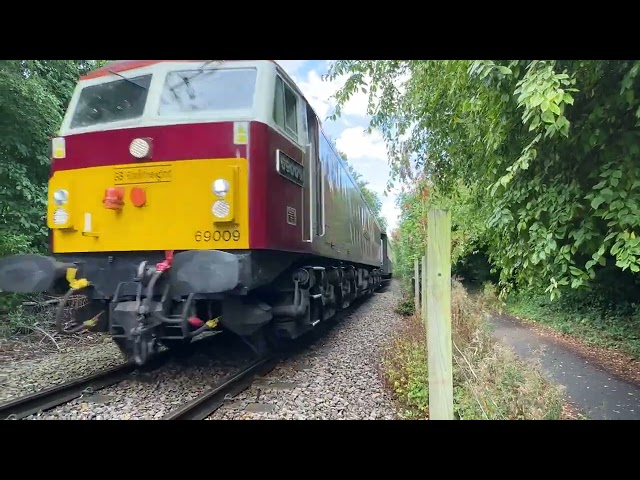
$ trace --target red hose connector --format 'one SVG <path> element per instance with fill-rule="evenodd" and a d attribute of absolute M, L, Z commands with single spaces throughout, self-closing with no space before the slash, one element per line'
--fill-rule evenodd
<path fill-rule="evenodd" d="M 163 272 L 167 270 L 171 267 L 173 261 L 174 251 L 165 251 L 165 257 L 164 261 L 157 264 L 155 269 L 159 272 Z"/>

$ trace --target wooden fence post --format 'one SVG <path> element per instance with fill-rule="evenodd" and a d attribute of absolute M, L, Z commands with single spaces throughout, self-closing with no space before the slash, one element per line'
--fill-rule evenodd
<path fill-rule="evenodd" d="M 421 285 L 421 293 L 423 301 L 421 307 L 421 315 L 422 321 L 426 326 L 427 312 L 427 302 L 426 300 L 428 295 L 427 284 L 427 268 L 428 270 L 427 261 L 427 256 L 424 254 L 421 260 L 422 262 Z"/>
<path fill-rule="evenodd" d="M 429 418 L 435 420 L 453 420 L 452 342 L 451 337 L 451 219 L 450 212 L 439 209 L 433 209 L 428 212 L 427 227 L 427 256 L 429 268 L 426 273 L 426 294 L 422 302 L 426 304 L 426 320 L 429 382 Z"/>
<path fill-rule="evenodd" d="M 420 301 L 420 281 L 419 260 L 415 258 L 414 265 L 414 304 L 415 314 L 419 314 L 421 310 L 420 309 L 421 302 Z"/>

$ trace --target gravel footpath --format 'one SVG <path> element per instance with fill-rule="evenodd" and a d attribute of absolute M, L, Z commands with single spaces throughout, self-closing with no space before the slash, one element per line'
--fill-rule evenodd
<path fill-rule="evenodd" d="M 331 330 L 321 337 L 307 350 L 283 362 L 266 377 L 256 380 L 252 386 L 237 396 L 208 418 L 208 420 L 219 419 L 394 419 L 398 418 L 391 398 L 384 389 L 379 372 L 379 354 L 387 335 L 393 332 L 400 320 L 394 309 L 399 297 L 399 285 L 395 284 L 385 292 L 376 294 L 361 305 L 348 317 L 341 319 Z"/>
<path fill-rule="evenodd" d="M 151 372 L 138 373 L 121 383 L 98 391 L 91 395 L 81 397 L 54 409 L 27 417 L 32 420 L 45 419 L 94 419 L 98 420 L 117 419 L 121 420 L 136 419 L 159 419 L 174 409 L 195 398 L 206 390 L 215 386 L 225 377 L 238 371 L 250 361 L 251 353 L 245 345 L 235 341 L 211 339 L 208 348 L 199 347 L 193 354 L 183 360 L 173 359 Z"/>

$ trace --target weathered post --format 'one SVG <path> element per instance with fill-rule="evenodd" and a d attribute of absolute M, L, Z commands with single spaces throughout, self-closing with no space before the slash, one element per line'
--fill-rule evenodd
<path fill-rule="evenodd" d="M 419 260 L 415 258 L 414 265 L 414 305 L 415 313 L 418 314 L 420 313 L 420 281 Z"/>
<path fill-rule="evenodd" d="M 429 418 L 435 420 L 453 420 L 452 342 L 451 337 L 451 219 L 450 212 L 439 209 L 433 209 L 428 212 L 427 229 L 427 252 L 428 268 L 426 274 L 426 294 L 423 301 L 426 305 L 426 319 L 429 385 Z"/>
<path fill-rule="evenodd" d="M 423 301 L 421 307 L 421 313 L 422 323 L 426 322 L 427 314 L 427 304 L 426 299 L 428 295 L 427 290 L 427 280 L 426 273 L 428 268 L 427 265 L 427 256 L 424 254 L 421 260 L 422 262 L 421 285 L 422 285 L 421 289 L 421 293 Z"/>

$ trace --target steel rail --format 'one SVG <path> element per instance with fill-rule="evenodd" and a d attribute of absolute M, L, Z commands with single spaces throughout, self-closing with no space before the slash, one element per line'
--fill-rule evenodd
<path fill-rule="evenodd" d="M 129 376 L 136 368 L 135 363 L 126 363 L 92 374 L 24 396 L 0 405 L 0 418 L 8 420 L 13 419 L 21 419 L 40 411 L 45 411 L 69 402 L 81 396 L 89 389 L 95 391 L 121 382 Z"/>
<path fill-rule="evenodd" d="M 272 371 L 278 360 L 273 356 L 268 356 L 257 360 L 241 371 L 230 376 L 224 381 L 182 406 L 170 412 L 161 419 L 164 420 L 202 420 L 209 416 L 223 405 L 227 396 L 233 397 L 249 387 L 250 387 L 256 377 L 261 377 Z"/>

